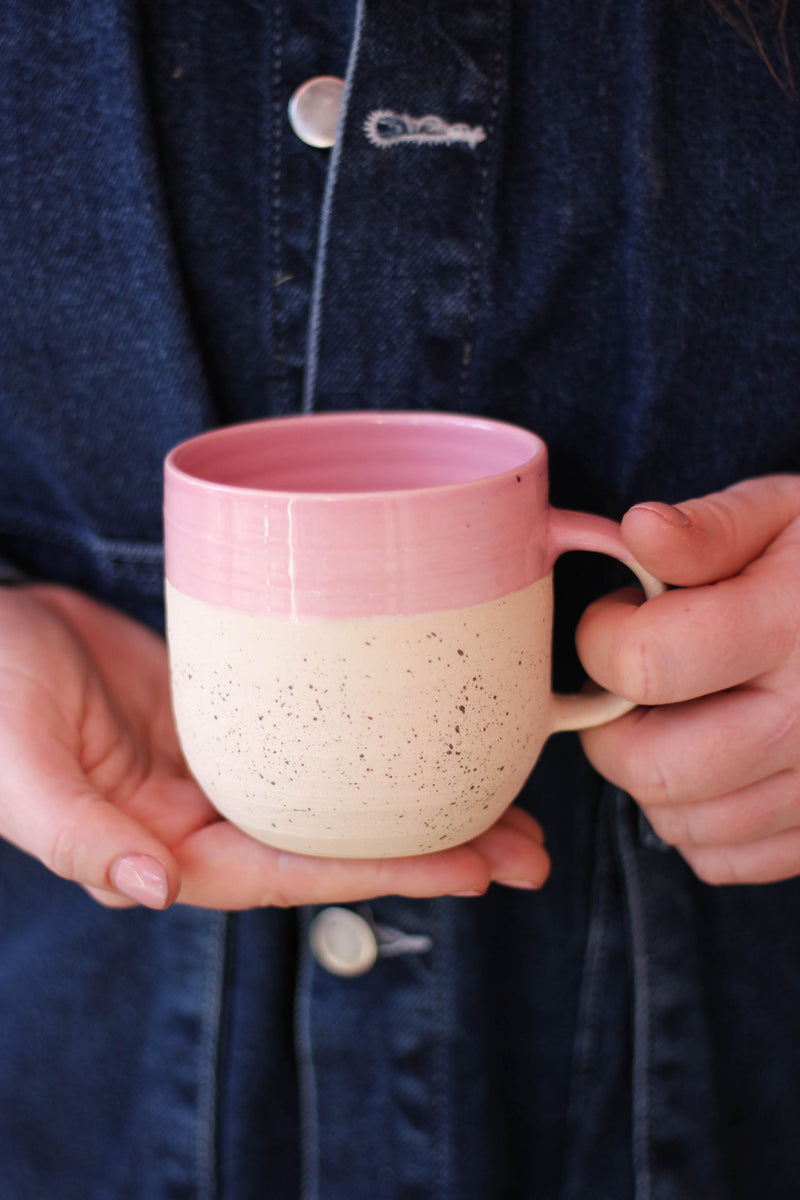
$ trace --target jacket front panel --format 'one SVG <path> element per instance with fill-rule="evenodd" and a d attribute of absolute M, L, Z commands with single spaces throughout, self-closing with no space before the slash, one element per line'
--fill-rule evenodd
<path fill-rule="evenodd" d="M 760 472 L 798 469 L 798 124 L 796 110 L 748 46 L 704 7 L 639 0 L 601 6 L 408 0 L 213 6 L 201 0 L 90 0 L 78 9 L 18 1 L 0 13 L 0 67 L 13 85 L 0 96 L 0 279 L 7 332 L 0 345 L 0 549 L 9 570 L 76 585 L 161 625 L 161 457 L 174 442 L 212 424 L 261 415 L 350 407 L 435 408 L 491 414 L 533 427 L 549 443 L 554 502 L 617 515 L 638 499 L 679 500 Z M 649 830 L 632 803 L 593 775 L 570 734 L 549 745 L 522 798 L 546 828 L 554 873 L 541 894 L 495 888 L 481 901 L 380 899 L 359 910 L 387 945 L 370 973 L 350 980 L 328 973 L 308 950 L 309 913 L 108 912 L 7 845 L 0 846 L 0 1197 L 183 1198 L 530 1200 L 794 1197 L 799 1165 L 793 1125 L 798 1096 L 796 882 L 750 889 L 708 889 Z M 578 679 L 571 643 L 575 614 L 619 576 L 604 560 L 571 555 L 557 571 L 557 683 L 573 687 Z M 339 139 L 332 153 L 300 142 L 285 112 L 295 87 L 320 73 L 347 79 Z"/>

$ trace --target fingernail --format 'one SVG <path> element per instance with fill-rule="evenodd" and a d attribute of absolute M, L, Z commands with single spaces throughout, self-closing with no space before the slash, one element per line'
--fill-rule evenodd
<path fill-rule="evenodd" d="M 498 879 L 494 881 L 501 886 L 527 890 L 537 890 L 541 887 L 541 883 L 532 881 L 528 879 Z"/>
<path fill-rule="evenodd" d="M 463 890 L 452 892 L 451 895 L 455 897 L 478 897 L 485 894 L 485 890 Z"/>
<path fill-rule="evenodd" d="M 674 527 L 685 527 L 691 524 L 691 518 L 679 508 L 657 501 L 635 504 L 634 509 L 643 510 L 654 514 L 667 524 Z"/>
<path fill-rule="evenodd" d="M 162 909 L 166 906 L 169 888 L 166 871 L 159 861 L 149 856 L 141 854 L 130 854 L 118 858 L 112 865 L 109 871 L 109 879 L 117 891 L 140 904 L 153 909 Z"/>

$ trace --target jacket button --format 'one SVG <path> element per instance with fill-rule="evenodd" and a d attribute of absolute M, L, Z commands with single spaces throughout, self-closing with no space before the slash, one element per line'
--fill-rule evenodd
<path fill-rule="evenodd" d="M 309 79 L 294 92 L 288 107 L 289 121 L 296 135 L 308 145 L 319 148 L 329 148 L 334 144 L 344 88 L 344 80 L 329 76 L 320 76 Z"/>
<path fill-rule="evenodd" d="M 314 919 L 309 930 L 310 946 L 316 961 L 332 974 L 345 977 L 359 976 L 370 970 L 376 961 L 378 953 L 377 941 L 371 925 L 361 916 L 349 909 L 338 907 L 332 907 L 322 910 Z"/>

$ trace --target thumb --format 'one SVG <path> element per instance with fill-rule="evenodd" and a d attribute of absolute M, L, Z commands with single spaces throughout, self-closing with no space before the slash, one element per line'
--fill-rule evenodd
<path fill-rule="evenodd" d="M 732 577 L 757 558 L 788 524 L 800 515 L 800 476 L 775 475 L 744 481 L 722 491 L 697 499 L 682 502 L 676 507 L 656 502 L 641 503 L 630 509 L 621 522 L 622 537 L 630 551 L 646 569 L 668 584 L 685 587 L 711 583 Z"/>
<path fill-rule="evenodd" d="M 120 895 L 151 908 L 164 909 L 175 899 L 179 889 L 179 867 L 163 843 L 132 817 L 117 808 L 91 786 L 67 748 L 49 739 L 15 736 L 6 725 L 0 734 L 0 763 L 4 764 L 0 781 L 0 833 L 22 850 L 35 857 L 56 874 L 88 888 L 97 899 L 102 892 Z"/>

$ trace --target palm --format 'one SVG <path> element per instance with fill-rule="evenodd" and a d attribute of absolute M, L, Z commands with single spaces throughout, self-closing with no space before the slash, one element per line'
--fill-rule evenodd
<path fill-rule="evenodd" d="M 93 787 L 157 834 L 173 850 L 198 829 L 220 818 L 190 777 L 179 746 L 171 711 L 166 647 L 162 639 L 134 621 L 74 593 L 55 597 L 71 628 L 78 636 L 76 648 L 86 679 L 81 735 L 81 765 Z"/>

